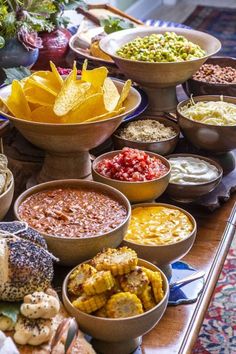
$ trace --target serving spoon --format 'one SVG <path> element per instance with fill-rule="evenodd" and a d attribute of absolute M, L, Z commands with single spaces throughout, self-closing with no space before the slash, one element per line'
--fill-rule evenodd
<path fill-rule="evenodd" d="M 187 284 L 196 280 L 204 277 L 205 273 L 204 271 L 200 271 L 196 272 L 179 280 L 176 281 L 169 284 L 170 289 L 171 289 L 176 286 L 181 287 Z"/>

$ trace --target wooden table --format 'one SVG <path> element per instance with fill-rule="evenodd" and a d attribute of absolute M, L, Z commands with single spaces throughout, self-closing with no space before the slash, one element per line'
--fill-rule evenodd
<path fill-rule="evenodd" d="M 233 194 L 230 200 L 224 204 L 221 208 L 212 213 L 201 210 L 186 208 L 195 216 L 198 226 L 198 233 L 193 247 L 189 253 L 182 259 L 199 270 L 204 270 L 206 275 L 205 278 L 205 283 L 203 291 L 195 303 L 168 307 L 163 317 L 159 323 L 153 330 L 143 337 L 142 350 L 143 354 L 172 354 L 177 353 L 185 354 L 190 353 L 196 340 L 213 292 L 234 235 L 236 226 L 236 194 Z"/>

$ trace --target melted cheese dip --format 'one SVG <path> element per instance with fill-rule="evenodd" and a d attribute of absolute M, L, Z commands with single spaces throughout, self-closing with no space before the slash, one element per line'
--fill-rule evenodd
<path fill-rule="evenodd" d="M 187 215 L 178 209 L 161 206 L 152 206 L 150 207 L 138 207 L 132 210 L 131 221 L 126 235 L 125 240 L 142 245 L 164 245 L 176 243 L 188 237 L 193 230 L 194 227 Z"/>

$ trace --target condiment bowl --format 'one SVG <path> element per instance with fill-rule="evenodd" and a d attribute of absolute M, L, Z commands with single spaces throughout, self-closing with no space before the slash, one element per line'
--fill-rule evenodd
<path fill-rule="evenodd" d="M 101 155 L 94 160 L 92 167 L 92 175 L 94 180 L 111 186 L 117 189 L 121 192 L 128 198 L 130 202 L 134 202 L 151 201 L 159 197 L 166 189 L 169 182 L 170 176 L 170 165 L 167 159 L 166 159 L 160 155 L 150 152 L 146 152 L 152 157 L 157 157 L 168 168 L 168 172 L 166 174 L 159 178 L 148 181 L 136 181 L 134 182 L 122 181 L 109 178 L 102 175 L 96 171 L 97 164 L 101 161 L 105 159 L 112 159 L 113 157 L 121 152 L 121 150 L 118 150 L 110 152 Z"/>
<path fill-rule="evenodd" d="M 120 128 L 124 128 L 127 124 L 123 124 L 113 133 L 112 137 L 114 144 L 115 149 L 121 149 L 124 147 L 128 147 L 146 151 L 150 151 L 164 156 L 172 153 L 177 145 L 179 138 L 180 130 L 177 124 L 166 118 L 162 117 L 146 117 L 139 119 L 135 120 L 145 120 L 149 119 L 157 121 L 163 124 L 167 127 L 171 127 L 175 130 L 175 135 L 165 140 L 158 141 L 154 142 L 145 142 L 130 140 L 123 138 L 119 136 L 119 132 Z"/>
<path fill-rule="evenodd" d="M 14 178 L 12 174 L 12 172 L 10 172 L 11 176 L 11 180 L 9 185 L 6 191 L 0 195 L 0 220 L 2 220 L 4 218 L 8 211 L 12 202 L 14 193 Z"/>
<path fill-rule="evenodd" d="M 149 106 L 148 110 L 153 113 L 160 112 L 166 112 L 175 111 L 177 103 L 176 92 L 176 85 L 183 83 L 193 75 L 208 58 L 218 52 L 221 47 L 220 41 L 214 37 L 206 33 L 194 30 L 181 28 L 169 27 L 156 28 L 152 27 L 148 28 L 138 28 L 125 30 L 112 33 L 108 35 L 99 42 L 100 48 L 113 59 L 115 63 L 123 73 L 141 86 L 148 95 L 149 99 Z M 192 42 L 199 45 L 207 53 L 204 57 L 182 62 L 165 62 L 155 63 L 126 59 L 119 56 L 116 53 L 119 48 L 138 37 L 142 37 L 153 34 L 163 34 L 166 32 L 174 32 L 178 35 L 182 35 Z"/>
<path fill-rule="evenodd" d="M 189 96 L 194 95 L 192 96 L 209 95 L 215 95 L 236 96 L 236 83 L 226 83 L 228 84 L 212 83 L 206 82 L 192 78 L 188 79 L 183 85 L 185 91 Z M 226 67 L 228 66 L 236 69 L 236 58 L 226 57 L 210 57 L 204 64 L 209 64 L 218 65 L 221 67 Z"/>
<path fill-rule="evenodd" d="M 123 244 L 128 247 L 134 249 L 139 257 L 144 259 L 156 265 L 162 269 L 168 278 L 171 276 L 171 269 L 170 264 L 175 261 L 180 259 L 186 255 L 192 247 L 195 240 L 196 235 L 197 231 L 197 225 L 195 220 L 193 216 L 185 210 L 179 207 L 172 205 L 161 203 L 141 203 L 132 205 L 132 209 L 139 207 L 147 207 L 160 206 L 172 208 L 177 209 L 184 213 L 189 219 L 193 225 L 193 229 L 189 236 L 182 240 L 175 243 L 164 245 L 144 245 L 138 244 L 129 240 L 123 240 Z"/>
<path fill-rule="evenodd" d="M 221 181 L 222 180 L 223 170 L 221 166 L 215 161 L 211 159 L 201 156 L 192 154 L 188 154 L 182 153 L 184 154 L 174 154 L 167 156 L 167 159 L 171 158 L 182 157 L 190 157 L 197 158 L 201 160 L 205 161 L 217 168 L 219 174 L 215 179 L 207 182 L 202 182 L 189 184 L 185 184 L 169 182 L 166 192 L 172 199 L 178 201 L 187 203 L 199 198 L 202 196 L 207 194 L 214 190 Z"/>
<path fill-rule="evenodd" d="M 63 302 L 68 313 L 76 319 L 82 331 L 92 336 L 93 337 L 92 344 L 97 352 L 105 354 L 128 354 L 134 351 L 141 343 L 141 336 L 150 331 L 159 321 L 163 315 L 167 306 L 169 294 L 169 287 L 167 279 L 161 270 L 152 264 L 140 258 L 138 264 L 154 271 L 160 271 L 163 280 L 163 284 L 165 295 L 161 302 L 151 309 L 140 315 L 127 318 L 107 318 L 97 317 L 90 314 L 87 314 L 75 308 L 72 304 L 68 297 L 67 290 L 67 285 L 69 277 L 72 271 L 66 277 L 63 284 Z"/>
<path fill-rule="evenodd" d="M 14 206 L 14 212 L 17 219 L 22 221 L 18 213 L 19 207 L 24 200 L 30 196 L 39 192 L 57 188 L 85 188 L 99 192 L 101 192 L 115 199 L 127 209 L 127 215 L 125 219 L 118 227 L 111 231 L 98 236 L 83 238 L 71 238 L 54 235 L 50 235 L 39 231 L 46 241 L 50 252 L 55 256 L 59 258 L 60 264 L 69 266 L 73 266 L 85 260 L 94 256 L 105 247 L 117 247 L 122 241 L 127 229 L 130 217 L 131 209 L 130 204 L 126 197 L 119 191 L 109 186 L 92 181 L 82 180 L 61 180 L 57 181 L 53 181 L 40 184 L 29 189 L 22 193 L 17 199 Z"/>
<path fill-rule="evenodd" d="M 188 118 L 181 113 L 181 108 L 191 103 L 191 98 L 183 101 L 178 104 L 177 109 L 178 122 L 181 129 L 185 137 L 196 147 L 214 153 L 223 153 L 227 152 L 236 148 L 236 125 L 232 126 L 220 126 L 207 124 L 192 120 Z M 206 101 L 221 101 L 222 96 L 214 95 L 208 95 L 202 96 L 193 97 L 194 102 Z M 236 105 L 236 97 L 223 96 L 223 101 L 227 102 L 232 103 Z"/>

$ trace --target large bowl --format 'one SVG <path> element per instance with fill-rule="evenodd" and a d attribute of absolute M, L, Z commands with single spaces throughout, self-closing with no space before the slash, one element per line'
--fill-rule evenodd
<path fill-rule="evenodd" d="M 229 83 L 225 84 L 215 83 L 211 83 L 202 81 L 192 78 L 188 79 L 183 85 L 184 89 L 188 96 L 213 95 L 236 96 L 236 83 Z M 210 57 L 204 64 L 209 64 L 218 65 L 221 67 L 226 67 L 228 66 L 236 69 L 236 58 L 226 57 Z"/>
<path fill-rule="evenodd" d="M 167 156 L 167 158 L 186 157 L 190 157 L 197 158 L 201 160 L 205 161 L 212 165 L 216 167 L 219 173 L 217 177 L 213 180 L 207 182 L 199 183 L 186 184 L 176 183 L 169 182 L 166 192 L 172 199 L 178 201 L 188 203 L 197 199 L 204 195 L 209 193 L 214 190 L 221 181 L 223 173 L 222 167 L 215 161 L 211 159 L 201 156 L 192 154 L 188 154 L 182 153 L 184 154 L 174 154 Z"/>
<path fill-rule="evenodd" d="M 127 115 L 131 114 L 139 105 L 141 101 L 141 97 L 139 93 L 135 88 L 131 87 L 130 92 L 125 102 L 125 112 L 117 116 L 103 121 L 80 124 L 79 123 L 69 124 L 64 124 L 42 123 L 29 121 L 14 117 L 0 110 L 0 114 L 10 119 L 16 127 L 29 142 L 46 151 L 46 155 L 42 169 L 37 179 L 38 183 L 52 180 L 68 178 L 68 179 L 79 178 L 83 178 L 87 176 L 91 173 L 91 164 L 89 156 L 89 150 L 96 147 L 104 142 L 117 128 Z M 10 93 L 11 87 L 10 85 L 0 89 L 0 97 L 7 97 Z M 114 82 L 119 92 L 123 89 L 124 82 L 113 79 Z"/>
<path fill-rule="evenodd" d="M 134 249 L 139 257 L 144 259 L 156 265 L 162 269 L 169 278 L 171 274 L 170 264 L 175 261 L 180 259 L 186 255 L 192 247 L 195 240 L 196 235 L 197 231 L 197 225 L 195 220 L 193 216 L 185 210 L 181 208 L 176 206 L 163 203 L 140 203 L 132 206 L 132 209 L 139 207 L 147 207 L 160 206 L 178 209 L 185 214 L 189 218 L 193 225 L 193 229 L 189 236 L 182 240 L 178 242 L 166 245 L 141 245 L 130 241 L 124 240 L 123 244 L 128 247 Z"/>
<path fill-rule="evenodd" d="M 92 343 L 97 351 L 104 354 L 128 354 L 134 351 L 141 342 L 141 336 L 150 331 L 159 321 L 163 315 L 167 305 L 169 294 L 169 287 L 167 279 L 160 269 L 148 262 L 141 259 L 140 258 L 138 264 L 154 271 L 159 271 L 162 277 L 165 294 L 164 298 L 154 307 L 150 310 L 140 315 L 128 318 L 114 319 L 97 317 L 83 312 L 75 308 L 74 308 L 67 295 L 67 285 L 69 277 L 72 271 L 66 277 L 63 284 L 63 302 L 68 313 L 76 319 L 82 331 L 91 335 L 94 339 Z"/>
<path fill-rule="evenodd" d="M 218 52 L 221 47 L 219 40 L 212 36 L 206 33 L 190 29 L 165 27 L 167 28 L 140 28 L 125 30 L 113 33 L 103 38 L 100 42 L 100 46 L 103 51 L 112 57 L 113 60 L 124 74 L 139 84 L 147 93 L 149 97 L 149 109 L 152 113 L 159 112 L 166 112 L 175 110 L 177 105 L 176 90 L 176 85 L 181 84 L 192 76 L 208 58 Z M 155 33 L 160 34 L 168 31 L 172 31 L 179 35 L 183 35 L 189 40 L 198 45 L 206 51 L 206 55 L 202 58 L 181 62 L 159 63 L 152 63 L 125 59 L 118 56 L 116 52 L 121 46 L 133 40 L 138 36 L 143 37 Z"/>
<path fill-rule="evenodd" d="M 117 189 L 121 192 L 128 198 L 130 202 L 134 202 L 151 201 L 157 198 L 162 194 L 163 194 L 169 182 L 170 176 L 170 165 L 167 159 L 166 159 L 160 155 L 150 152 L 145 152 L 149 154 L 148 155 L 156 157 L 161 160 L 164 165 L 168 167 L 168 172 L 161 177 L 153 180 L 140 182 L 130 182 L 117 180 L 105 177 L 96 171 L 96 167 L 99 162 L 104 159 L 111 159 L 115 156 L 121 152 L 121 150 L 118 150 L 110 152 L 101 155 L 94 160 L 92 167 L 92 175 L 94 180 L 111 186 Z"/>
<path fill-rule="evenodd" d="M 4 220 L 3 219 L 7 213 L 11 205 L 13 199 L 14 191 L 14 178 L 11 172 L 10 171 L 11 177 L 11 181 L 6 191 L 0 195 L 0 220 Z"/>
<path fill-rule="evenodd" d="M 128 124 L 124 123 L 118 128 L 118 130 L 113 133 L 112 138 L 114 145 L 115 149 L 121 150 L 124 147 L 128 147 L 141 150 L 153 152 L 159 154 L 163 156 L 170 154 L 174 151 L 179 139 L 180 130 L 178 125 L 170 120 L 162 117 L 147 117 L 140 119 L 145 120 L 149 119 L 157 121 L 163 124 L 168 127 L 172 127 L 175 131 L 175 135 L 168 139 L 154 142 L 145 142 L 128 140 L 119 136 L 118 132 L 120 128 L 123 128 Z M 141 120 L 137 119 L 135 120 Z"/>
<path fill-rule="evenodd" d="M 115 229 L 110 232 L 97 236 L 85 238 L 72 238 L 60 237 L 56 235 L 51 235 L 41 232 L 40 232 L 46 241 L 49 249 L 54 256 L 58 257 L 61 265 L 73 266 L 81 262 L 94 256 L 105 247 L 117 247 L 122 241 L 127 229 L 130 217 L 131 210 L 130 205 L 126 197 L 121 193 L 113 188 L 112 187 L 91 181 L 81 180 L 59 180 L 40 184 L 29 189 L 22 193 L 15 202 L 14 209 L 15 216 L 18 220 L 22 221 L 18 213 L 19 207 L 24 200 L 31 195 L 41 191 L 53 188 L 64 188 L 68 187 L 79 188 L 89 188 L 95 191 L 99 191 L 113 197 L 127 209 L 127 216 L 122 224 L 121 224 Z"/>
<path fill-rule="evenodd" d="M 224 153 L 232 150 L 236 148 L 236 125 L 232 126 L 220 126 L 207 124 L 196 121 L 191 120 L 183 115 L 180 111 L 181 108 L 186 105 L 189 104 L 191 99 L 188 99 L 178 104 L 177 109 L 178 122 L 181 129 L 186 138 L 196 147 L 214 153 Z M 205 96 L 201 96 L 193 97 L 194 102 L 205 101 L 220 101 L 223 96 L 213 95 L 209 95 Z M 236 97 L 232 97 L 224 96 L 223 99 L 226 102 L 232 103 L 236 105 Z"/>

